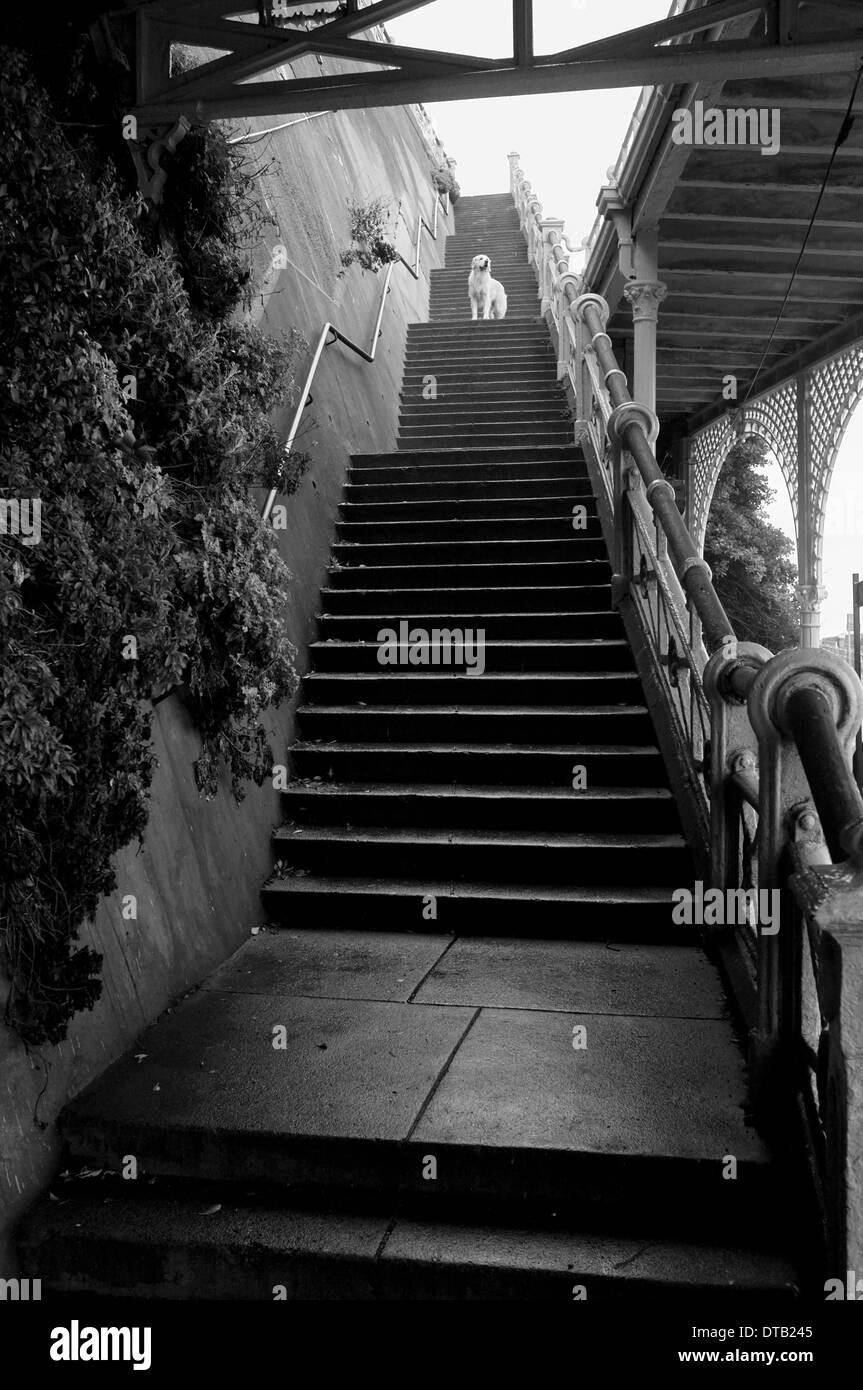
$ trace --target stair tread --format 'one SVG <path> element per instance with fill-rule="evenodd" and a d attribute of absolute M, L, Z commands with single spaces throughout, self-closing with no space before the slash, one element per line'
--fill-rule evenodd
<path fill-rule="evenodd" d="M 455 830 L 434 827 L 386 826 L 308 826 L 291 824 L 274 828 L 273 839 L 279 844 L 305 840 L 360 841 L 371 843 L 390 842 L 402 845 L 414 844 L 532 846 L 571 848 L 681 848 L 685 843 L 681 835 L 667 832 L 658 833 L 561 830 L 541 829 L 486 828 L 474 829 L 461 827 Z"/>
<path fill-rule="evenodd" d="M 728 1020 L 573 1013 L 588 1024 L 589 1046 L 580 1052 L 571 1048 L 572 1014 L 541 1009 L 491 1008 L 355 998 L 272 993 L 242 994 L 219 988 L 217 979 L 145 1032 L 137 1049 L 143 1060 L 127 1054 L 66 1107 L 62 1129 L 73 1156 L 119 1158 L 133 1151 L 144 1171 L 175 1145 L 187 1165 L 194 1143 L 204 1141 L 210 1152 L 213 1136 L 243 1136 L 246 1155 L 266 1157 L 266 1172 L 277 1183 L 276 1161 L 289 1164 L 296 1143 L 313 1143 L 313 1172 L 320 1174 L 332 1145 L 353 1144 L 349 1166 L 359 1180 L 380 1187 L 382 1152 L 390 1146 L 393 1160 L 411 1165 L 433 1145 L 445 1167 L 461 1160 L 471 1178 L 511 1168 L 510 1155 L 548 1170 L 556 1155 L 567 1160 L 567 1189 L 581 1160 L 624 1161 L 643 1202 L 638 1162 L 658 1163 L 718 1191 L 723 1155 L 736 1155 L 739 1189 L 754 1169 L 769 1171 L 769 1156 L 761 1139 L 743 1122 L 743 1061 Z M 285 1049 L 272 1047 L 272 1025 L 282 1019 L 289 1023 Z M 431 885 L 412 885 L 412 894 L 433 892 Z"/>
<path fill-rule="evenodd" d="M 428 754 L 479 753 L 579 756 L 638 755 L 658 753 L 658 747 L 650 744 L 553 744 L 513 743 L 501 746 L 499 742 L 490 743 L 474 742 L 444 743 L 408 742 L 387 739 L 384 743 L 372 740 L 350 741 L 340 739 L 325 743 L 319 741 L 300 739 L 292 742 L 291 751 L 344 752 L 380 752 L 382 748 L 390 752 L 404 752 Z M 385 706 L 378 708 L 377 713 L 392 713 L 392 707 Z M 355 707 L 340 707 L 340 713 L 351 713 Z M 638 714 L 645 712 L 641 708 L 633 707 Z M 531 713 L 534 707 L 527 707 Z"/>
<path fill-rule="evenodd" d="M 483 672 L 483 679 L 490 682 L 522 680 L 528 682 L 541 679 L 547 682 L 558 682 L 607 680 L 613 682 L 622 679 L 638 679 L 635 671 L 575 671 L 571 672 L 550 670 L 544 671 Z M 374 673 L 340 672 L 323 672 L 309 671 L 304 679 L 313 679 L 319 675 L 328 680 L 340 680 L 348 682 L 361 676 L 366 679 Z M 377 615 L 341 615 L 321 615 L 321 620 L 344 621 L 367 619 L 371 622 L 386 621 L 392 623 L 394 619 Z M 443 680 L 477 680 L 463 672 L 442 670 L 439 677 Z M 439 615 L 427 614 L 400 615 L 400 621 L 412 622 L 419 617 L 436 619 Z M 402 674 L 404 679 L 424 680 L 424 673 L 406 670 Z M 441 618 L 445 622 L 459 621 L 473 615 L 456 615 L 455 618 Z M 391 679 L 391 676 L 378 673 L 377 678 L 381 680 Z M 531 618 L 543 615 L 530 612 L 524 615 Z M 355 643 L 354 645 L 375 646 L 376 643 Z M 493 618 L 510 615 L 494 614 Z"/>
<path fill-rule="evenodd" d="M 296 779 L 283 791 L 282 796 L 305 795 L 310 792 L 321 795 L 348 795 L 355 797 L 430 798 L 435 800 L 483 798 L 492 801 L 507 799 L 532 801 L 550 799 L 572 803 L 574 792 L 568 787 L 472 783 L 444 784 L 416 782 L 333 782 L 311 779 Z M 668 788 L 638 786 L 634 787 L 589 787 L 577 794 L 580 801 L 674 800 Z"/>
<path fill-rule="evenodd" d="M 488 898 L 537 903 L 548 901 L 586 904 L 670 904 L 672 890 L 666 887 L 622 885 L 614 887 L 590 885 L 572 886 L 541 882 L 518 883 L 478 880 L 456 880 L 423 876 L 422 880 L 370 875 L 361 877 L 340 875 L 333 877 L 302 873 L 294 876 L 271 879 L 265 886 L 265 893 L 290 893 L 301 890 L 314 890 L 339 894 L 386 893 L 398 896 L 427 896 L 458 898 Z"/>
<path fill-rule="evenodd" d="M 514 647 L 532 650 L 540 648 L 557 648 L 569 650 L 575 648 L 604 646 L 617 649 L 628 648 L 628 643 L 625 639 L 603 638 L 532 640 L 534 639 L 506 638 L 484 640 L 484 648 L 507 648 Z M 314 651 L 322 647 L 361 650 L 378 649 L 380 645 L 377 641 L 367 641 L 332 637 L 322 641 L 311 643 L 310 650 Z M 484 621 L 494 622 L 494 618 L 490 617 Z M 414 645 L 410 643 L 400 645 Z"/>
<path fill-rule="evenodd" d="M 523 714 L 533 716 L 538 713 L 552 716 L 569 715 L 580 717 L 635 715 L 642 716 L 647 713 L 646 706 L 638 704 L 580 705 L 574 708 L 570 704 L 556 706 L 545 705 L 538 708 L 533 705 L 426 705 L 422 706 L 402 705 L 385 705 L 377 706 L 369 704 L 362 707 L 361 714 L 400 715 L 414 713 L 419 719 L 444 714 L 463 713 L 466 721 L 476 716 L 484 717 L 490 715 L 502 718 L 512 718 Z M 349 714 L 358 713 L 355 705 L 322 705 L 309 707 L 306 711 L 318 715 Z M 476 681 L 485 677 L 468 677 Z"/>
<path fill-rule="evenodd" d="M 526 1276 L 533 1276 L 547 1298 L 550 1279 L 559 1286 L 559 1298 L 570 1300 L 572 1284 L 585 1281 L 589 1297 L 611 1282 L 685 1292 L 692 1289 L 759 1291 L 797 1290 L 794 1267 L 778 1253 L 745 1250 L 733 1245 L 662 1240 L 645 1246 L 643 1240 L 562 1229 L 540 1230 L 501 1225 L 439 1224 L 407 1218 L 394 1206 L 363 1215 L 339 1211 L 225 1203 L 215 1212 L 202 1217 L 200 1200 L 161 1198 L 123 1204 L 120 1220 L 117 1206 L 98 1197 L 64 1194 L 61 1203 L 40 1203 L 31 1222 L 28 1240 L 45 1249 L 66 1242 L 81 1252 L 100 1240 L 138 1247 L 149 1252 L 143 1267 L 153 1269 L 153 1253 L 163 1258 L 152 1284 L 142 1275 L 148 1296 L 167 1296 L 178 1251 L 196 1251 L 202 1263 L 198 1297 L 215 1297 L 205 1271 L 226 1258 L 229 1281 L 242 1261 L 262 1300 L 271 1301 L 273 1285 L 288 1284 L 293 1298 L 322 1296 L 306 1275 L 278 1262 L 334 1262 L 333 1276 L 349 1261 L 361 1291 L 358 1266 L 368 1273 L 367 1297 L 386 1296 L 387 1285 L 377 1286 L 378 1279 L 388 1273 L 399 1282 L 413 1273 L 434 1275 L 437 1284 L 460 1280 L 469 1268 L 472 1283 L 489 1276 L 497 1283 L 518 1275 L 518 1298 L 528 1295 Z M 43 1287 L 57 1287 L 50 1261 Z M 401 1282 L 390 1291 L 393 1298 L 408 1296 Z M 140 1286 L 125 1291 L 131 1298 L 144 1296 Z M 96 1291 L 120 1292 L 103 1280 Z M 255 1251 L 254 1267 L 249 1269 L 249 1251 Z"/>

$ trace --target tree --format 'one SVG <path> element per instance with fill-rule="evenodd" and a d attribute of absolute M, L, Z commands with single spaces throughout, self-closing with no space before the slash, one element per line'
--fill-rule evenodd
<path fill-rule="evenodd" d="M 719 476 L 707 524 L 704 555 L 713 572 L 714 584 L 739 639 L 757 642 L 775 652 L 798 643 L 799 603 L 796 593 L 797 573 L 792 541 L 767 518 L 766 509 L 774 494 L 763 471 L 767 446 L 757 437 L 742 438 L 731 448 Z"/>

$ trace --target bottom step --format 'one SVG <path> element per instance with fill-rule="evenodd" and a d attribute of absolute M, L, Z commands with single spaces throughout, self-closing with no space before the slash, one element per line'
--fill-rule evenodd
<path fill-rule="evenodd" d="M 387 926 L 409 931 L 429 929 L 430 919 L 436 931 L 476 935 L 518 935 L 526 937 L 564 937 L 584 940 L 613 938 L 623 941 L 693 943 L 698 937 L 697 929 L 672 923 L 672 888 L 584 887 L 524 884 L 316 876 L 300 872 L 269 880 L 262 892 L 263 902 L 273 922 L 284 919 L 291 927 L 319 926 L 321 909 L 326 906 L 330 927 Z M 429 903 L 432 898 L 436 915 L 429 919 Z"/>
<path fill-rule="evenodd" d="M 599 1301 L 630 1296 L 660 1296 L 672 1303 L 682 1295 L 723 1299 L 723 1308 L 738 1295 L 752 1314 L 754 1297 L 766 1303 L 791 1301 L 797 1293 L 793 1268 L 781 1257 L 730 1248 L 585 1235 L 572 1232 L 426 1223 L 382 1214 L 359 1215 L 157 1199 L 106 1203 L 103 1197 L 73 1198 L 39 1204 L 28 1221 L 21 1251 L 24 1272 L 41 1278 L 44 1292 L 171 1300 L 490 1300 Z"/>

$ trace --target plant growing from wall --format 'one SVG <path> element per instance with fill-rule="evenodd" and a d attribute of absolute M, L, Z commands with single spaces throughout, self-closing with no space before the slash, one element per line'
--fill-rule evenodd
<path fill-rule="evenodd" d="M 455 161 L 451 159 L 432 173 L 432 181 L 437 193 L 448 195 L 451 203 L 455 204 L 460 196 L 461 190 L 454 173 Z"/>
<path fill-rule="evenodd" d="M 0 960 L 10 985 L 5 1018 L 28 1043 L 59 1042 L 72 1015 L 99 998 L 99 955 L 77 943 L 80 926 L 116 886 L 111 857 L 145 831 L 153 764 L 150 694 L 180 681 L 203 743 L 195 774 L 203 795 L 213 796 L 225 777 L 239 798 L 249 780 L 262 784 L 273 764 L 259 716 L 296 687 L 295 652 L 285 635 L 283 617 L 291 577 L 256 506 L 251 484 L 281 481 L 284 493 L 296 488 L 305 460 L 286 457 L 270 416 L 291 394 L 299 338 L 266 339 L 258 330 L 193 306 L 176 255 L 164 246 L 152 255 L 137 200 L 124 196 L 87 144 L 70 147 L 22 56 L 0 52 L 0 106 L 5 134 L 0 157 L 0 500 L 40 504 L 40 535 L 0 531 Z"/>
<path fill-rule="evenodd" d="M 340 254 L 342 269 L 339 273 L 339 278 L 343 277 L 352 265 L 359 264 L 364 272 L 368 270 L 375 273 L 382 267 L 396 261 L 399 256 L 395 246 L 388 202 L 381 197 L 363 205 L 352 201 L 348 204 L 350 217 L 351 246 Z"/>

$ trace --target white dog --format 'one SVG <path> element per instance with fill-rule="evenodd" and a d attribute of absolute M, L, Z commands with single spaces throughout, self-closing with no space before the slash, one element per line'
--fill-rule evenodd
<path fill-rule="evenodd" d="M 491 262 L 487 255 L 481 254 L 474 257 L 468 284 L 473 320 L 477 320 L 480 308 L 484 321 L 491 318 L 503 319 L 507 311 L 507 297 L 503 285 L 491 276 Z"/>

